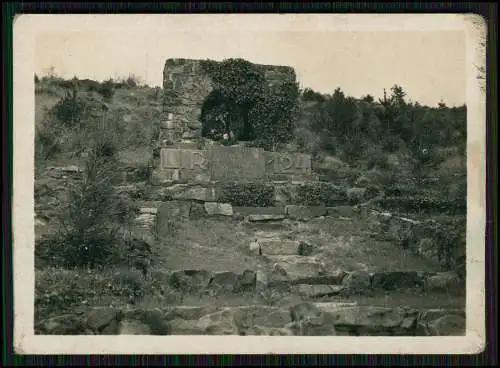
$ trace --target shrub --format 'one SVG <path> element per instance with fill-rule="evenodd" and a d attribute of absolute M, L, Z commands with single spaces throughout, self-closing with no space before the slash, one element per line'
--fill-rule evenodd
<path fill-rule="evenodd" d="M 135 88 L 140 86 L 141 84 L 141 78 L 133 74 L 130 74 L 127 78 L 125 82 L 126 86 L 129 88 Z"/>
<path fill-rule="evenodd" d="M 66 267 L 98 267 L 111 264 L 124 264 L 137 266 L 136 262 L 138 258 L 137 251 L 146 258 L 150 258 L 151 254 L 143 243 L 133 238 L 131 234 L 124 234 L 117 223 L 127 220 L 123 215 L 123 203 L 119 202 L 112 186 L 116 164 L 114 157 L 114 147 L 102 133 L 102 141 L 96 141 L 88 157 L 82 180 L 69 190 L 69 205 L 63 223 L 63 227 L 53 238 L 45 240 L 36 247 L 36 254 L 38 259 L 48 264 Z M 142 246 L 137 248 L 139 242 Z"/>
<path fill-rule="evenodd" d="M 75 309 L 83 309 L 98 305 L 102 306 L 130 304 L 139 304 L 145 296 L 165 295 L 169 291 L 165 285 L 160 284 L 156 278 L 143 276 L 138 270 L 124 267 L 116 268 L 108 268 L 100 271 L 67 269 L 49 267 L 35 270 L 35 321 L 39 322 L 42 319 L 65 313 L 75 313 Z"/>
<path fill-rule="evenodd" d="M 333 206 L 347 203 L 347 198 L 345 190 L 338 186 L 324 182 L 320 182 L 321 183 L 304 184 L 297 187 L 297 197 L 296 204 L 312 206 L 322 205 L 323 204 L 327 206 Z"/>
<path fill-rule="evenodd" d="M 78 97 L 76 89 L 73 89 L 70 93 L 66 92 L 65 96 L 59 100 L 48 113 L 53 115 L 62 123 L 67 126 L 75 126 L 81 123 L 85 118 L 87 107 L 84 100 Z"/>
<path fill-rule="evenodd" d="M 264 207 L 273 206 L 274 202 L 274 187 L 260 184 L 251 183 L 249 184 L 228 185 L 222 188 L 222 192 L 220 200 L 226 202 L 230 203 L 235 206 Z"/>
<path fill-rule="evenodd" d="M 306 101 L 318 101 L 320 102 L 325 100 L 325 98 L 322 94 L 318 93 L 313 90 L 309 88 L 305 88 L 302 94 L 303 100 Z"/>
<path fill-rule="evenodd" d="M 96 91 L 106 99 L 109 99 L 113 97 L 114 93 L 114 84 L 112 80 L 107 80 L 100 84 L 98 90 Z"/>
<path fill-rule="evenodd" d="M 257 138 L 259 147 L 272 148 L 277 144 L 291 140 L 298 99 L 299 91 L 297 83 L 287 82 L 283 83 L 280 88 L 274 89 L 268 85 L 263 70 L 258 66 L 242 59 L 227 59 L 220 63 L 207 60 L 202 63 L 202 67 L 215 83 L 222 96 L 237 107 L 244 121 L 244 132 L 241 137 L 245 140 Z"/>
<path fill-rule="evenodd" d="M 44 122 L 41 124 L 36 126 L 35 131 L 35 158 L 36 162 L 39 162 L 53 158 L 55 155 L 59 154 L 63 150 L 65 142 L 65 134 L 59 129 L 49 122 Z"/>

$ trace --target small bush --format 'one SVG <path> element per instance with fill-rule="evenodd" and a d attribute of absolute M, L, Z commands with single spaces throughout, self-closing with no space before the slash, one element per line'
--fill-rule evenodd
<path fill-rule="evenodd" d="M 153 277 L 144 277 L 138 270 L 124 267 L 96 271 L 92 270 L 71 270 L 52 267 L 35 270 L 35 320 L 39 321 L 44 318 L 65 313 L 74 313 L 76 308 L 85 308 L 98 305 L 102 306 L 130 304 L 139 304 L 145 296 L 164 295 L 167 291 L 164 285 L 160 285 Z"/>
<path fill-rule="evenodd" d="M 63 222 L 63 227 L 53 238 L 44 240 L 42 244 L 38 244 L 35 250 L 37 258 L 44 263 L 57 266 L 68 267 L 88 267 L 93 268 L 111 264 L 126 265 L 138 267 L 137 260 L 142 257 L 146 259 L 151 259 L 151 253 L 146 244 L 121 231 L 119 223 L 127 222 L 127 218 L 123 214 L 123 203 L 119 201 L 113 189 L 112 183 L 114 179 L 116 163 L 114 157 L 115 148 L 106 135 L 101 133 L 101 140 L 97 140 L 87 160 L 82 180 L 69 190 L 69 204 Z M 140 266 L 141 270 L 146 271 L 149 263 L 144 261 Z"/>
<path fill-rule="evenodd" d="M 136 88 L 140 86 L 141 84 L 141 78 L 133 74 L 130 74 L 125 81 L 126 86 L 129 88 Z"/>
<path fill-rule="evenodd" d="M 257 184 L 251 183 L 253 184 L 247 184 L 229 185 L 222 188 L 222 195 L 220 200 L 226 202 L 230 203 L 235 206 L 264 207 L 273 206 L 274 202 L 274 190 L 272 186 Z"/>
<path fill-rule="evenodd" d="M 325 182 L 320 182 L 322 183 L 306 184 L 298 186 L 297 191 L 297 198 L 294 204 L 313 206 L 323 205 L 329 206 L 333 206 L 347 203 L 347 198 L 345 190 L 338 186 Z"/>
<path fill-rule="evenodd" d="M 107 80 L 99 85 L 97 92 L 101 95 L 106 99 L 110 99 L 113 97 L 114 93 L 114 84 L 112 80 Z"/>
<path fill-rule="evenodd" d="M 78 97 L 76 90 L 71 91 L 73 92 L 68 93 L 56 103 L 49 113 L 54 115 L 60 122 L 67 126 L 77 126 L 85 119 L 85 115 L 87 108 L 85 101 Z"/>
<path fill-rule="evenodd" d="M 318 93 L 313 90 L 309 88 L 307 88 L 303 91 L 302 96 L 303 100 L 306 101 L 318 101 L 320 102 L 325 100 L 325 98 L 322 94 Z"/>
<path fill-rule="evenodd" d="M 61 132 L 61 129 L 57 129 L 54 125 L 49 122 L 45 122 L 40 125 L 36 126 L 35 131 L 35 158 L 36 162 L 38 162 L 51 159 L 58 154 L 62 152 L 65 145 L 65 134 Z"/>

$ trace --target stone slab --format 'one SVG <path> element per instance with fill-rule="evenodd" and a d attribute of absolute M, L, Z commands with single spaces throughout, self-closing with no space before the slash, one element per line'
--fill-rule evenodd
<path fill-rule="evenodd" d="M 172 199 L 177 200 L 194 200 L 208 202 L 214 202 L 217 200 L 215 188 L 196 185 L 191 186 L 183 184 L 177 184 L 172 186 L 165 189 L 165 194 L 171 196 Z"/>
<path fill-rule="evenodd" d="M 322 216 L 326 215 L 327 211 L 325 206 L 309 206 L 291 205 L 287 205 L 285 209 L 287 217 L 294 220 L 309 220 L 313 218 Z"/>
<path fill-rule="evenodd" d="M 234 213 L 231 204 L 225 203 L 209 202 L 205 202 L 204 206 L 205 206 L 206 213 L 209 215 L 218 215 L 229 216 L 233 216 Z"/>
<path fill-rule="evenodd" d="M 242 147 L 238 146 L 226 147 L 212 147 L 204 150 L 173 147 L 164 148 L 160 149 L 159 171 L 170 170 L 181 170 L 171 172 L 163 177 L 160 172 L 153 175 L 157 180 L 176 180 L 167 176 L 180 176 L 181 172 L 186 179 L 191 180 L 194 175 L 201 174 L 215 181 L 262 180 L 272 181 L 279 180 L 288 182 L 295 181 L 318 181 L 318 177 L 312 174 L 311 167 L 311 155 L 299 153 L 268 152 L 258 148 Z"/>
<path fill-rule="evenodd" d="M 319 298 L 327 296 L 333 296 L 339 294 L 344 288 L 340 285 L 323 285 L 319 284 L 319 285 L 300 284 L 296 286 L 297 293 L 305 298 Z"/>
<path fill-rule="evenodd" d="M 285 215 L 283 214 L 252 214 L 248 216 L 248 221 L 253 222 L 260 222 L 275 221 L 279 221 L 285 219 Z"/>
<path fill-rule="evenodd" d="M 243 216 L 256 215 L 280 215 L 284 216 L 285 214 L 285 209 L 283 206 L 263 207 L 247 207 L 233 206 L 235 213 Z"/>
<path fill-rule="evenodd" d="M 259 243 L 261 246 L 262 254 L 267 255 L 298 255 L 299 252 L 300 242 L 292 240 L 280 239 L 269 239 L 263 238 L 265 239 L 259 239 Z"/>
<path fill-rule="evenodd" d="M 263 154 L 263 150 L 255 148 L 231 147 L 219 147 L 221 148 L 206 150 L 211 166 L 210 172 L 212 180 L 218 180 L 259 179 L 264 177 L 266 172 L 265 163 L 265 158 Z"/>

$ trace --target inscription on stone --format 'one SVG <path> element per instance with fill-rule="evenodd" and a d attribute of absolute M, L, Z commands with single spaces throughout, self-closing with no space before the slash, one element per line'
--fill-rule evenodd
<path fill-rule="evenodd" d="M 229 147 L 224 147 L 224 148 L 209 150 L 209 154 L 211 165 L 211 176 L 213 180 L 255 179 L 259 179 L 265 176 L 265 162 L 264 151 L 259 149 L 253 148 Z"/>
<path fill-rule="evenodd" d="M 207 170 L 209 167 L 209 162 L 206 156 L 206 151 L 197 150 L 177 149 L 162 149 L 161 153 L 161 157 L 160 164 L 162 169 L 188 169 L 193 170 L 197 169 L 202 170 Z"/>
<path fill-rule="evenodd" d="M 229 147 L 219 147 L 205 150 L 199 150 L 172 148 L 165 148 L 161 150 L 160 168 L 164 170 L 175 169 L 182 169 L 187 170 L 193 173 L 204 173 L 210 176 L 214 180 L 263 179 L 268 175 L 284 175 L 289 178 L 290 175 L 311 174 L 311 156 L 307 154 L 295 153 L 289 153 L 267 152 L 257 148 Z"/>
<path fill-rule="evenodd" d="M 288 153 L 266 152 L 266 168 L 267 172 L 277 174 L 296 174 L 311 173 L 311 156 L 306 154 Z"/>

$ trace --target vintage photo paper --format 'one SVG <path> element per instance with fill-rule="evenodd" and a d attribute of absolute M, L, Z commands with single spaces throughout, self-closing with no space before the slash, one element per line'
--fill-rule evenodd
<path fill-rule="evenodd" d="M 485 57 L 486 21 L 474 14 L 378 14 L 42 15 L 19 15 L 14 22 L 13 224 L 14 286 L 14 336 L 16 351 L 22 354 L 240 354 L 281 353 L 292 354 L 477 353 L 485 347 Z"/>

